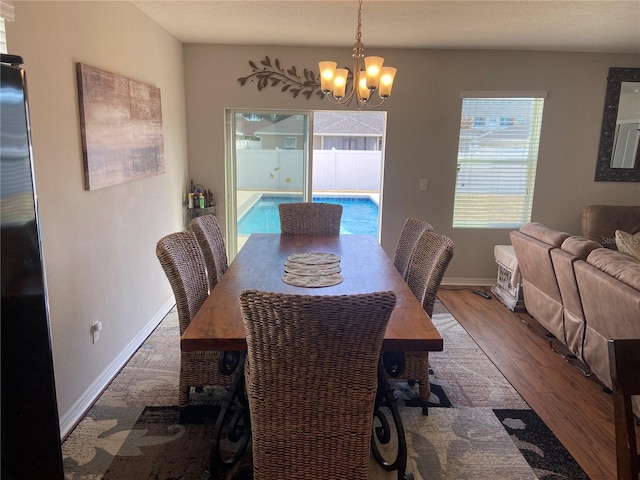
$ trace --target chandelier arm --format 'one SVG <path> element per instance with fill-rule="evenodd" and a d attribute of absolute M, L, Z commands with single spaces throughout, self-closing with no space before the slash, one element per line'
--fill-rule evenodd
<path fill-rule="evenodd" d="M 379 107 L 385 102 L 386 98 L 384 98 L 380 97 L 379 102 L 375 104 L 370 103 L 371 98 L 365 102 L 364 101 L 364 106 L 368 108 L 375 108 Z"/>
<path fill-rule="evenodd" d="M 348 96 L 343 97 L 339 99 L 336 98 L 331 92 L 327 94 L 325 94 L 325 98 L 331 103 L 335 105 L 340 105 L 340 106 L 349 104 L 353 98 L 353 91 L 351 91 Z"/>

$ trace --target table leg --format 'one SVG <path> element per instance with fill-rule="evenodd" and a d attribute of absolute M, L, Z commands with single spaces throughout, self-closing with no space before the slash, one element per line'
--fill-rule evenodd
<path fill-rule="evenodd" d="M 251 429 L 248 402 L 245 390 L 245 377 L 244 372 L 246 352 L 241 352 L 233 383 L 228 388 L 222 402 L 222 406 L 215 425 L 210 453 L 209 470 L 205 472 L 201 480 L 222 478 L 219 474 L 219 470 L 227 470 L 237 463 L 245 452 L 251 437 Z"/>
<path fill-rule="evenodd" d="M 372 451 L 377 461 L 385 470 L 390 471 L 397 470 L 397 476 L 398 480 L 413 480 L 413 474 L 406 472 L 407 458 L 407 447 L 404 429 L 398 408 L 397 401 L 393 393 L 393 389 L 386 378 L 384 365 L 381 360 L 378 367 L 378 387 L 374 410 L 374 427 L 372 435 L 371 444 Z M 378 442 L 383 445 L 388 444 L 391 440 L 391 428 L 386 415 L 381 409 L 381 407 L 388 407 L 395 427 L 397 438 L 397 452 L 393 461 L 387 461 L 378 448 Z M 380 425 L 375 426 L 375 418 L 379 421 Z"/>

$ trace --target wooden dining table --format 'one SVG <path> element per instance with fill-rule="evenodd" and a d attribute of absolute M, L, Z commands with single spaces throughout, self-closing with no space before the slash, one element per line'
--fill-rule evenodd
<path fill-rule="evenodd" d="M 252 289 L 274 292 L 309 295 L 343 295 L 369 293 L 379 291 L 393 291 L 396 296 L 396 304 L 388 323 L 382 347 L 383 351 L 443 351 L 443 339 L 434 325 L 375 237 L 367 235 L 293 235 L 256 233 L 251 235 L 181 337 L 181 351 L 221 351 L 246 352 L 247 348 L 244 325 L 239 302 L 239 295 L 243 290 Z M 312 253 L 331 253 L 339 257 L 342 281 L 335 285 L 323 287 L 300 287 L 291 285 L 283 281 L 285 263 L 291 254 Z M 412 478 L 411 474 L 405 473 L 406 463 L 406 446 L 402 424 L 392 391 L 380 370 L 379 379 L 380 403 L 391 408 L 398 435 L 399 451 L 396 459 L 390 463 L 378 458 L 380 464 L 388 470 L 398 470 L 399 480 Z M 372 440 L 372 448 L 377 457 L 377 451 Z M 237 388 L 242 389 L 243 385 L 236 382 Z"/>

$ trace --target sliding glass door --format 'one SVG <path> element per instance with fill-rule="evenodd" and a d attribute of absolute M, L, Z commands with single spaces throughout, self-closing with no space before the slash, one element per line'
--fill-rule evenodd
<path fill-rule="evenodd" d="M 230 260 L 233 259 L 251 233 L 280 233 L 278 205 L 285 202 L 316 201 L 343 205 L 341 233 L 365 234 L 379 237 L 386 112 L 320 111 L 280 111 L 230 110 L 226 110 L 226 188 L 227 244 Z"/>
<path fill-rule="evenodd" d="M 279 233 L 278 204 L 284 202 L 310 201 L 310 150 L 309 133 L 311 129 L 311 112 L 294 112 L 226 110 L 227 134 L 227 215 L 228 247 L 230 258 L 234 257 L 251 233 Z"/>

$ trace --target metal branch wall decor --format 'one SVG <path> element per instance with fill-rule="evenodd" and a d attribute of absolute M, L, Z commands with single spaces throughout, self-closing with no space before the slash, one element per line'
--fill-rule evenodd
<path fill-rule="evenodd" d="M 263 67 L 259 67 L 254 61 L 250 60 L 249 64 L 252 68 L 252 73 L 244 77 L 237 78 L 242 87 L 249 81 L 253 82 L 256 81 L 258 90 L 261 91 L 268 86 L 275 87 L 280 87 L 282 92 L 288 92 L 292 94 L 294 98 L 301 94 L 310 99 L 314 94 L 324 99 L 324 94 L 320 89 L 320 81 L 313 70 L 303 68 L 302 76 L 298 74 L 298 69 L 294 66 L 285 70 L 281 66 L 280 60 L 276 57 L 273 64 L 269 56 L 265 56 L 265 58 L 259 62 Z"/>

